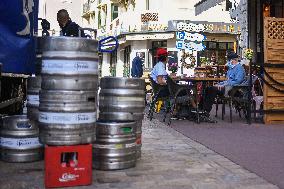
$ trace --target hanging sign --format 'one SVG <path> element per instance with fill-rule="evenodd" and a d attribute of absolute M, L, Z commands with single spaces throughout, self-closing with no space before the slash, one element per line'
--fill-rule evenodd
<path fill-rule="evenodd" d="M 200 24 L 188 23 L 183 22 L 179 22 L 178 24 L 177 22 L 177 30 L 181 31 L 196 32 L 200 32 L 205 30 L 205 29 L 204 25 Z"/>
<path fill-rule="evenodd" d="M 186 49 L 194 51 L 200 51 L 204 50 L 206 46 L 205 46 L 201 43 L 189 42 L 181 41 L 177 41 L 176 44 L 176 48 L 179 49 Z"/>
<path fill-rule="evenodd" d="M 202 34 L 198 33 L 191 33 L 183 31 L 179 32 L 176 32 L 176 39 L 179 40 L 197 41 L 200 42 L 204 41 L 206 38 L 207 37 Z"/>
<path fill-rule="evenodd" d="M 217 33 L 223 33 L 236 34 L 240 34 L 241 29 L 240 24 L 241 23 L 232 23 L 216 22 L 198 21 L 194 21 L 186 20 L 188 21 L 176 20 L 172 20 L 168 22 L 168 30 L 174 30 L 192 32 L 198 32 Z"/>

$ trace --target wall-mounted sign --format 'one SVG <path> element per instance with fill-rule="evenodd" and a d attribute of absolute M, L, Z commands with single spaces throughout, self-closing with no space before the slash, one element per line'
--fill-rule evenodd
<path fill-rule="evenodd" d="M 166 24 L 142 24 L 141 27 L 141 31 L 166 31 L 168 27 Z"/>
<path fill-rule="evenodd" d="M 176 48 L 181 50 L 182 49 L 186 49 L 194 51 L 201 51 L 205 49 L 207 47 L 205 46 L 201 43 L 190 42 L 182 41 L 176 41 Z"/>
<path fill-rule="evenodd" d="M 158 13 L 143 13 L 145 14 L 141 14 L 141 22 L 143 23 L 151 21 L 158 21 Z"/>
<path fill-rule="evenodd" d="M 240 34 L 241 29 L 239 23 L 228 23 L 216 22 L 196 21 L 186 21 L 182 20 L 180 21 L 178 20 L 168 21 L 168 29 L 172 31 L 175 30 L 182 31 L 199 32 L 218 33 L 225 33 L 236 34 Z"/>
<path fill-rule="evenodd" d="M 207 37 L 202 34 L 196 33 L 191 33 L 183 31 L 179 32 L 176 32 L 176 39 L 179 40 L 197 41 L 200 42 L 204 41 L 206 38 Z"/>
<path fill-rule="evenodd" d="M 159 33 L 161 34 L 157 33 L 159 34 L 140 34 L 130 35 L 126 35 L 126 41 L 131 40 L 139 40 L 152 39 L 156 39 L 163 40 L 170 39 L 174 38 L 174 34 L 170 33 Z"/>
<path fill-rule="evenodd" d="M 204 26 L 201 24 L 187 23 L 183 22 L 178 22 L 176 28 L 178 29 L 176 30 L 182 31 L 195 32 L 199 32 L 204 31 L 205 27 L 204 29 Z"/>

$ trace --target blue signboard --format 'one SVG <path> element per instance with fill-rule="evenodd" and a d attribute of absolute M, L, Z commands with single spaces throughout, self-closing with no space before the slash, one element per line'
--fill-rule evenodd
<path fill-rule="evenodd" d="M 35 45 L 33 37 L 33 33 L 37 30 L 38 8 L 38 0 L 1 0 L 0 3 L 0 61 L 3 65 L 2 68 L 2 72 L 17 73 L 29 74 L 34 73 Z"/>

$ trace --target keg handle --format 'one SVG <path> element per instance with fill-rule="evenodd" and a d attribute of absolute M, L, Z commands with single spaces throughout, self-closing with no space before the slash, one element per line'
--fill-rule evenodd
<path fill-rule="evenodd" d="M 116 51 L 119 45 L 117 38 L 113 36 L 109 36 L 109 37 L 104 38 L 99 41 L 99 52 L 108 52 L 110 53 L 115 51 L 115 49 Z M 114 48 L 109 50 L 108 49 L 104 49 L 101 47 L 113 47 L 114 45 Z M 112 41 L 113 39 L 115 43 L 111 43 L 107 44 L 107 43 Z"/>
<path fill-rule="evenodd" d="M 94 33 L 94 39 L 96 39 L 97 35 L 97 29 L 89 28 L 85 28 L 79 27 L 78 37 L 79 35 L 79 37 L 83 37 L 92 38 L 92 36 L 84 34 L 84 36 L 82 36 L 84 30 L 85 31 L 89 31 Z"/>

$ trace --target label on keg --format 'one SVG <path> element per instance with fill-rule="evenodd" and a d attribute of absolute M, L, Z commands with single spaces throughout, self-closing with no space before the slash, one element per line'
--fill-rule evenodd
<path fill-rule="evenodd" d="M 77 124 L 94 123 L 96 120 L 96 112 L 77 113 L 66 113 L 44 112 L 40 112 L 39 115 L 39 122 L 43 123 L 54 124 Z"/>
<path fill-rule="evenodd" d="M 126 147 L 127 148 L 135 147 L 136 146 L 136 142 L 134 143 L 127 144 L 125 145 Z"/>
<path fill-rule="evenodd" d="M 76 74 L 97 74 L 98 70 L 98 63 L 94 61 L 74 60 L 42 60 L 42 73 L 53 74 L 71 73 Z"/>
<path fill-rule="evenodd" d="M 106 149 L 117 149 L 116 146 L 116 144 L 105 145 L 101 144 L 93 144 L 94 149 L 95 148 Z"/>
<path fill-rule="evenodd" d="M 29 104 L 38 106 L 39 104 L 39 95 L 27 95 L 27 100 Z"/>
<path fill-rule="evenodd" d="M 39 142 L 39 138 L 38 137 L 32 138 L 12 138 L 0 137 L 0 146 L 2 147 L 14 149 L 29 149 L 41 147 L 43 145 Z"/>
<path fill-rule="evenodd" d="M 106 149 L 119 149 L 128 148 L 135 147 L 136 145 L 136 143 L 131 143 L 129 144 L 111 144 L 107 145 L 99 144 L 93 144 L 94 149 L 95 148 Z"/>

